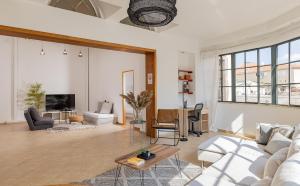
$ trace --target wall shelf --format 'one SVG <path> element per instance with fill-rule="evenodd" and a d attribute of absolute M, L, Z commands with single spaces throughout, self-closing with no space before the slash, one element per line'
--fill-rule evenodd
<path fill-rule="evenodd" d="M 193 71 L 189 70 L 178 69 L 178 72 L 187 73 L 193 73 Z"/>

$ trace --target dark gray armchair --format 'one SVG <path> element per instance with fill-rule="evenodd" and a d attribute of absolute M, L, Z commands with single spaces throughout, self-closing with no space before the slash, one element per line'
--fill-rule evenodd
<path fill-rule="evenodd" d="M 24 111 L 24 115 L 28 124 L 29 128 L 33 131 L 34 130 L 41 130 L 49 128 L 52 128 L 55 121 L 50 118 L 43 118 L 39 115 L 38 111 L 33 107 L 28 108 L 30 109 Z"/>

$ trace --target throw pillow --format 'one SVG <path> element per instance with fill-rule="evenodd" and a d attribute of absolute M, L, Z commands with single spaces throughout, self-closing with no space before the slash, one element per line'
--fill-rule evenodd
<path fill-rule="evenodd" d="M 294 131 L 294 127 L 286 125 L 275 125 L 272 130 L 272 133 L 269 139 L 270 140 L 275 133 L 278 132 L 282 134 L 284 136 L 291 139 Z"/>
<path fill-rule="evenodd" d="M 257 129 L 256 140 L 258 144 L 266 145 L 267 144 L 272 133 L 273 125 L 264 123 L 260 123 L 259 125 L 258 123 Z"/>
<path fill-rule="evenodd" d="M 265 146 L 265 151 L 271 154 L 273 154 L 283 148 L 288 147 L 290 146 L 291 142 L 291 140 L 281 134 L 282 133 L 276 132 L 278 133 L 275 133 L 268 143 L 266 147 Z"/>
<path fill-rule="evenodd" d="M 272 179 L 268 178 L 264 178 L 264 179 L 259 180 L 252 184 L 250 185 L 253 186 L 270 186 L 272 182 Z"/>
<path fill-rule="evenodd" d="M 111 114 L 113 104 L 109 102 L 104 102 L 102 105 L 101 109 L 100 114 Z"/>
<path fill-rule="evenodd" d="M 286 147 L 281 149 L 272 155 L 268 160 L 265 166 L 264 171 L 264 178 L 273 178 L 278 168 L 281 164 L 283 162 L 286 160 L 289 148 L 290 147 Z"/>
<path fill-rule="evenodd" d="M 295 124 L 294 131 L 292 139 L 296 138 L 298 136 L 299 138 L 300 130 L 300 124 L 297 124 L 296 126 Z"/>
<path fill-rule="evenodd" d="M 297 154 L 294 154 L 281 164 L 276 173 L 274 176 L 272 183 L 272 186 L 299 186 L 300 180 L 300 167 L 299 165 L 300 153 L 295 153 Z"/>

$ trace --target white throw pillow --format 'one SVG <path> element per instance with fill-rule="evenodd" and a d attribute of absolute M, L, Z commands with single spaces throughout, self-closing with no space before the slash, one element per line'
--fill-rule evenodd
<path fill-rule="evenodd" d="M 268 142 L 272 133 L 274 126 L 274 125 L 266 123 L 258 123 L 256 127 L 256 140 L 258 144 L 266 145 Z"/>
<path fill-rule="evenodd" d="M 111 114 L 113 104 L 109 102 L 104 102 L 102 105 L 101 109 L 100 114 Z"/>
<path fill-rule="evenodd" d="M 293 136 L 293 140 L 291 145 L 290 146 L 289 152 L 287 157 L 289 158 L 290 157 L 294 154 L 299 153 L 300 151 L 300 133 L 297 133 L 299 134 Z"/>
<path fill-rule="evenodd" d="M 296 124 L 294 128 L 294 131 L 292 139 L 296 138 L 296 136 L 299 136 L 300 132 L 300 124 Z"/>
<path fill-rule="evenodd" d="M 253 186 L 270 186 L 272 182 L 272 179 L 268 178 L 264 178 L 264 179 L 259 180 L 252 184 L 250 185 Z"/>
<path fill-rule="evenodd" d="M 289 149 L 289 147 L 286 147 L 281 149 L 272 155 L 268 160 L 265 166 L 264 171 L 264 178 L 273 178 L 278 168 L 281 164 L 283 162 L 286 160 Z"/>
<path fill-rule="evenodd" d="M 292 141 L 278 132 L 273 135 L 273 136 L 269 141 L 266 147 L 265 146 L 265 151 L 271 154 L 273 154 L 283 148 L 288 147 L 290 146 L 291 142 Z"/>
<path fill-rule="evenodd" d="M 300 153 L 297 153 L 293 155 L 281 164 L 276 173 L 274 176 L 271 186 L 299 186 L 300 184 L 300 163 L 299 165 L 300 157 Z"/>

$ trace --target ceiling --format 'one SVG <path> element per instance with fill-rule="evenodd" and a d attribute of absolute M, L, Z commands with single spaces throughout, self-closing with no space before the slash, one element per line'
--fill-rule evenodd
<path fill-rule="evenodd" d="M 160 32 L 186 36 L 196 38 L 200 41 L 205 41 L 241 30 L 246 30 L 246 29 L 266 22 L 274 19 L 279 16 L 288 12 L 294 8 L 300 5 L 300 0 L 177 0 L 177 4 L 178 14 L 174 21 L 175 25 L 168 29 L 159 29 Z M 97 5 L 105 3 L 119 8 L 109 15 L 104 18 L 115 22 L 119 22 L 127 17 L 127 11 L 129 0 L 91 0 Z M 25 1 L 33 1 L 48 6 L 49 0 L 22 0 Z"/>

